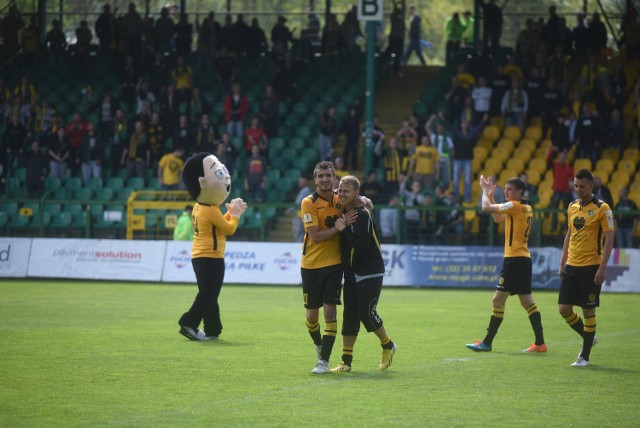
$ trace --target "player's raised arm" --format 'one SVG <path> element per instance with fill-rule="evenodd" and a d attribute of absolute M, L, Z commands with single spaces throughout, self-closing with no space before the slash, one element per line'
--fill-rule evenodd
<path fill-rule="evenodd" d="M 504 222 L 505 220 L 504 214 L 500 214 L 504 210 L 500 204 L 495 204 L 494 193 L 496 189 L 496 185 L 492 182 L 486 179 L 481 174 L 480 181 L 480 186 L 482 190 L 482 211 L 486 213 L 491 213 L 494 221 L 498 223 Z"/>

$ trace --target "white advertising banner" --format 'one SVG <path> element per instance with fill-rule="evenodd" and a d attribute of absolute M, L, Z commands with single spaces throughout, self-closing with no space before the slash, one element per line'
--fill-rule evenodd
<path fill-rule="evenodd" d="M 89 239 L 54 239 L 34 238 L 29 263 L 28 276 L 35 277 L 88 279 L 118 280 L 157 281 L 161 280 L 162 268 L 166 247 L 166 241 L 93 240 Z"/>
<path fill-rule="evenodd" d="M 26 278 L 32 240 L 31 238 L 0 238 L 0 277 L 15 278 Z"/>
<path fill-rule="evenodd" d="M 226 245 L 225 264 L 225 283 L 258 284 L 301 284 L 300 267 L 301 244 L 291 243 L 261 243 L 228 241 Z M 162 282 L 196 282 L 191 263 L 191 242 L 169 241 L 167 245 Z"/>
<path fill-rule="evenodd" d="M 611 254 L 606 273 L 605 281 L 602 288 L 602 292 L 623 292 L 640 293 L 640 249 L 614 249 Z"/>

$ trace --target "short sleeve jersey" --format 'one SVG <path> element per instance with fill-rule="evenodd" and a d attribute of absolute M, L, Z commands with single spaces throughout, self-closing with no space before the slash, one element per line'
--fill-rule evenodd
<path fill-rule="evenodd" d="M 435 172 L 436 161 L 438 160 L 438 150 L 434 147 L 428 146 L 426 147 L 421 145 L 417 147 L 413 157 L 415 164 L 415 173 L 420 174 L 434 174 Z"/>
<path fill-rule="evenodd" d="M 498 205 L 500 210 L 499 213 L 505 215 L 505 238 L 504 257 L 530 257 L 530 253 L 528 247 L 528 241 L 533 219 L 533 213 L 531 205 L 525 200 L 519 201 L 509 201 Z"/>
<path fill-rule="evenodd" d="M 238 225 L 238 217 L 231 217 L 229 213 L 223 215 L 219 207 L 215 206 L 196 203 L 193 209 L 192 213 L 193 233 L 192 258 L 224 258 L 226 243 L 226 237 L 234 234 Z"/>
<path fill-rule="evenodd" d="M 325 199 L 316 192 L 302 200 L 301 207 L 301 216 L 305 230 L 313 226 L 318 226 L 322 231 L 334 227 L 335 222 L 342 214 L 342 206 L 336 193 L 333 193 L 330 200 Z M 307 269 L 316 269 L 341 264 L 340 239 L 339 234 L 321 242 L 317 242 L 313 241 L 307 231 L 304 238 L 302 252 L 301 267 Z"/>
<path fill-rule="evenodd" d="M 180 183 L 180 174 L 182 170 L 184 163 L 182 159 L 173 155 L 173 153 L 170 153 L 163 156 L 159 161 L 159 165 L 162 169 L 162 175 L 163 183 L 167 185 L 174 185 Z"/>
<path fill-rule="evenodd" d="M 568 226 L 570 235 L 570 239 L 567 264 L 573 266 L 584 266 L 599 265 L 602 260 L 602 253 L 604 241 L 604 232 L 610 231 L 614 231 L 614 221 L 612 212 L 608 204 L 594 197 L 593 197 L 586 203 L 582 203 L 579 199 L 572 202 L 568 208 Z"/>

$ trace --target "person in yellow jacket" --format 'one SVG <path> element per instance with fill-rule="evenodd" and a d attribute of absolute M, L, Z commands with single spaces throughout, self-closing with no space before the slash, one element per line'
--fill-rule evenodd
<path fill-rule="evenodd" d="M 191 197 L 196 200 L 191 216 L 193 229 L 192 264 L 197 281 L 198 292 L 190 309 L 182 315 L 178 322 L 180 328 L 179 333 L 191 340 L 218 339 L 222 329 L 218 299 L 224 279 L 225 267 L 224 259 L 227 236 L 233 235 L 237 229 L 239 220 L 246 210 L 247 206 L 241 198 L 236 198 L 225 204 L 227 212 L 223 214 L 220 207 L 229 195 L 231 187 L 231 178 L 226 167 L 212 154 L 201 152 L 193 155 L 186 161 L 182 175 L 182 180 Z M 202 321 L 204 332 L 198 328 Z"/>
<path fill-rule="evenodd" d="M 192 219 L 191 217 L 193 209 L 192 205 L 187 205 L 184 212 L 180 216 L 177 221 L 176 227 L 174 228 L 173 237 L 174 240 L 187 241 L 193 241 L 193 232 Z"/>

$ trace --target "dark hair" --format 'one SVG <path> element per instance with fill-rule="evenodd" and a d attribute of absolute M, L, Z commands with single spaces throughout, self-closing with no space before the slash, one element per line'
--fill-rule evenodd
<path fill-rule="evenodd" d="M 204 152 L 200 152 L 189 157 L 185 163 L 182 175 L 182 180 L 191 197 L 196 200 L 197 200 L 201 190 L 199 182 L 199 178 L 204 176 L 203 159 L 211 154 Z"/>
<path fill-rule="evenodd" d="M 320 161 L 315 167 L 313 172 L 313 176 L 315 180 L 318 170 L 322 170 L 329 169 L 332 171 L 332 175 L 335 177 L 336 173 L 335 172 L 335 168 L 333 163 L 329 161 Z"/>
<path fill-rule="evenodd" d="M 514 177 L 507 180 L 506 185 L 512 185 L 516 190 L 520 190 L 524 192 L 526 188 L 524 182 L 518 177 Z"/>
<path fill-rule="evenodd" d="M 576 172 L 575 177 L 577 179 L 586 179 L 590 182 L 592 183 L 594 182 L 594 178 L 591 172 L 587 169 L 581 169 Z"/>

